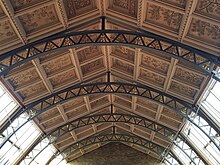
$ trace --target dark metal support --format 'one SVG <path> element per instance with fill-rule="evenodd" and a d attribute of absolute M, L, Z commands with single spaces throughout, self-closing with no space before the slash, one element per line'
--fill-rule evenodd
<path fill-rule="evenodd" d="M 198 126 L 189 115 L 189 111 L 195 111 L 190 104 L 179 99 L 157 90 L 140 84 L 134 84 L 115 82 L 97 82 L 97 83 L 77 85 L 68 88 L 48 96 L 30 104 L 24 109 L 19 110 L 18 114 L 12 119 L 15 119 L 24 113 L 27 113 L 29 117 L 27 121 L 23 121 L 19 127 L 14 129 L 14 133 L 18 130 L 29 121 L 58 104 L 63 103 L 69 100 L 82 96 L 94 94 L 122 94 L 138 96 L 145 98 L 162 105 L 167 107 L 175 111 L 183 117 L 187 119 L 197 126 L 200 129 L 205 129 L 205 128 Z M 4 138 L 0 148 L 7 142 L 13 134 L 8 135 Z M 206 134 L 215 145 L 220 150 L 219 144 L 211 137 L 206 133 Z M 4 128 L 0 130 L 0 132 L 5 130 Z M 218 134 L 220 131 L 218 129 Z"/>
<path fill-rule="evenodd" d="M 105 30 L 105 16 L 103 16 L 101 17 L 102 23 L 102 30 Z"/>
<path fill-rule="evenodd" d="M 209 75 L 218 81 L 220 80 L 215 71 L 215 66 L 220 66 L 220 62 L 218 57 L 211 54 L 194 48 L 189 46 L 166 38 L 147 32 L 135 32 L 120 30 L 93 30 L 91 31 L 87 31 L 62 33 L 28 44 L 9 52 L 0 55 L 0 76 L 4 75 L 12 69 L 26 62 L 49 53 L 64 49 L 85 46 L 92 46 L 115 45 L 122 45 L 157 51 L 172 57 L 177 58 L 181 60 L 186 61 L 203 70 Z M 102 17 L 102 28 L 105 28 L 105 19 L 106 18 Z"/>
<path fill-rule="evenodd" d="M 110 122 L 111 123 L 126 123 L 139 126 L 144 128 L 149 129 L 161 135 L 170 141 L 172 141 L 174 136 L 176 133 L 176 131 L 155 122 L 141 116 L 132 114 L 109 113 L 107 114 L 96 114 L 86 115 L 75 120 L 74 120 L 54 129 L 49 132 L 43 137 L 41 141 L 45 140 L 47 138 L 49 139 L 49 143 L 37 153 L 36 157 L 48 146 L 56 141 L 61 137 L 67 133 L 76 129 L 89 125 L 101 123 L 106 123 Z"/>

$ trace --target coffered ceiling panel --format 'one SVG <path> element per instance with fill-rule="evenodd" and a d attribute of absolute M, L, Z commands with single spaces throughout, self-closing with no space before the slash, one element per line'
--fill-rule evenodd
<path fill-rule="evenodd" d="M 147 10 L 146 14 L 145 23 L 150 23 L 158 25 L 159 27 L 163 27 L 167 29 L 167 30 L 171 30 L 175 32 L 178 32 L 180 27 L 181 22 L 183 17 L 183 14 L 176 12 L 174 8 L 174 10 L 167 9 L 167 8 L 156 5 L 155 4 L 147 3 Z"/>
<path fill-rule="evenodd" d="M 0 19 L 0 44 L 5 44 L 15 40 L 18 39 L 18 38 L 9 20 L 1 21 Z"/>
<path fill-rule="evenodd" d="M 35 10 L 20 16 L 19 15 L 19 20 L 20 20 L 27 34 L 29 34 L 37 31 L 40 30 L 47 29 L 45 28 L 51 27 L 56 25 L 60 22 L 57 15 L 54 4 L 49 6 L 46 6 Z"/>
<path fill-rule="evenodd" d="M 110 0 L 109 3 L 109 8 L 113 10 L 126 15 L 132 17 L 136 18 L 137 16 L 137 12 L 138 2 L 135 0 L 127 0 L 123 1 L 117 0 Z"/>
<path fill-rule="evenodd" d="M 199 19 L 200 18 L 193 18 L 190 27 L 188 34 L 188 36 L 201 41 L 205 41 L 211 45 L 219 46 L 220 44 L 220 27 L 219 23 L 211 23 L 207 21 Z"/>
<path fill-rule="evenodd" d="M 191 104 L 195 104 L 204 89 L 209 82 L 210 76 L 198 67 L 171 55 L 170 52 L 180 56 L 185 55 L 187 60 L 199 63 L 204 61 L 203 57 L 195 56 L 183 48 L 177 48 L 164 41 L 158 42 L 153 38 L 144 39 L 145 44 L 150 46 L 146 49 L 134 45 L 133 41 L 131 46 L 119 44 L 126 39 L 120 34 L 117 38 L 118 44 L 96 46 L 88 43 L 94 41 L 100 34 L 92 34 L 89 39 L 86 35 L 80 36 L 73 36 L 64 42 L 65 47 L 54 50 L 49 53 L 45 52 L 42 56 L 35 58 L 30 61 L 15 68 L 2 77 L 13 93 L 19 96 L 21 101 L 25 106 L 46 96 L 75 85 L 104 82 L 116 82 L 138 84 L 150 87 L 178 98 Z M 61 31 L 67 29 L 66 34 L 79 31 L 100 30 L 102 26 L 100 16 L 106 15 L 105 29 L 133 31 L 149 35 L 154 33 L 197 48 L 219 55 L 220 37 L 220 8 L 217 2 L 205 0 L 191 1 L 179 0 L 145 0 L 141 1 L 133 0 L 62 0 L 55 1 L 31 0 L 11 0 L 7 2 L 3 0 L 0 7 L 0 52 L 6 52 L 14 49 L 10 45 L 24 44 L 44 38 Z M 119 113 L 128 114 L 134 114 L 163 125 L 177 131 L 181 128 L 185 121 L 175 110 L 146 98 L 136 96 L 135 91 L 132 95 L 116 93 L 101 93 L 102 87 L 100 93 L 85 95 L 58 104 L 44 112 L 36 118 L 35 122 L 41 129 L 45 133 L 59 126 L 89 114 Z M 112 126 L 116 127 L 116 132 L 133 134 L 160 145 L 166 147 L 170 144 L 168 140 L 152 130 L 126 123 L 118 122 L 102 122 L 104 123 L 93 124 L 71 131 L 55 141 L 54 146 L 60 151 L 71 144 L 102 131 L 112 133 Z M 62 42 L 60 38 L 52 43 L 48 43 L 48 51 L 56 45 L 59 47 Z M 10 60 L 5 60 L 1 63 L 7 65 L 20 59 L 16 56 Z M 80 151 L 66 158 L 71 160 L 81 155 L 84 151 Z M 156 157 L 151 151 L 132 145 L 135 148 Z M 83 150 L 85 151 L 98 148 L 102 144 L 98 144 Z M 101 35 L 96 42 L 102 43 L 106 38 Z M 36 49 L 43 51 L 47 47 L 37 45 Z M 124 86 L 125 91 L 135 90 L 130 87 Z M 155 92 L 151 92 L 152 98 L 159 96 Z M 82 90 L 92 91 L 92 87 L 86 87 Z M 18 55 L 24 58 L 26 50 Z M 113 86 L 109 91 L 116 90 L 117 86 Z M 107 34 L 110 39 L 116 34 Z M 170 102 L 169 98 L 165 97 L 165 101 Z M 179 103 L 176 108 L 183 108 Z M 78 41 L 82 45 L 74 45 Z M 74 92 L 82 92 L 74 88 Z M 161 47 L 163 52 L 156 50 Z M 145 92 L 141 88 L 139 93 Z M 128 42 L 134 38 L 129 37 Z M 71 40 L 76 41 L 73 45 Z M 204 67 L 208 67 L 204 62 Z M 170 105 L 174 104 L 171 100 Z"/>
<path fill-rule="evenodd" d="M 82 14 L 84 14 L 88 12 L 90 12 L 95 9 L 97 9 L 96 2 L 95 0 L 79 0 L 81 1 L 73 0 L 64 0 L 63 2 L 64 4 L 68 19 L 71 19 Z"/>

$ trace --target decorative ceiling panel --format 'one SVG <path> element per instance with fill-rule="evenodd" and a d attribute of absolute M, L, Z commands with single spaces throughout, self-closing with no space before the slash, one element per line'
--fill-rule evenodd
<path fill-rule="evenodd" d="M 127 63 L 121 60 L 113 58 L 112 61 L 112 68 L 121 71 L 119 72 L 123 72 L 125 74 L 130 74 L 128 75 L 133 76 L 134 72 L 134 66 Z"/>
<path fill-rule="evenodd" d="M 220 20 L 220 3 L 217 1 L 203 0 L 199 0 L 196 7 L 195 12 L 201 14 L 201 15 L 205 15 L 209 17 L 214 18 L 218 20 Z"/>
<path fill-rule="evenodd" d="M 183 15 L 175 11 L 175 9 L 173 10 L 168 9 L 160 6 L 158 5 L 147 3 L 147 10 L 146 14 L 145 23 L 152 23 L 165 28 L 169 31 L 170 30 L 177 32 L 179 31 L 180 26 L 183 16 Z"/>
<path fill-rule="evenodd" d="M 19 74 L 17 74 L 13 77 L 9 79 L 9 81 L 15 89 L 20 87 L 21 86 L 27 86 L 29 84 L 30 86 L 32 82 L 33 84 L 33 82 L 41 80 L 36 70 L 34 69 L 30 69 L 32 70 L 29 70 L 22 72 Z"/>
<path fill-rule="evenodd" d="M 179 81 L 181 81 L 190 85 L 192 85 L 198 88 L 200 88 L 201 85 L 204 80 L 204 77 L 200 75 L 199 75 L 194 72 L 178 67 L 177 67 L 174 74 L 173 79 L 175 79 Z"/>
<path fill-rule="evenodd" d="M 158 107 L 158 105 L 148 100 L 141 98 L 137 98 L 137 104 L 138 104 L 151 109 L 156 111 Z"/>
<path fill-rule="evenodd" d="M 148 109 L 141 107 L 143 106 L 138 106 L 138 104 L 135 110 L 139 115 L 142 115 L 146 117 L 146 118 L 150 118 L 154 120 L 156 116 L 156 111 L 154 112 Z"/>
<path fill-rule="evenodd" d="M 176 82 L 172 81 L 170 86 L 169 91 L 173 92 L 176 97 L 180 97 L 184 96 L 192 100 L 194 100 L 194 98 L 197 92 L 198 91 L 190 87 L 179 83 L 175 81 Z"/>
<path fill-rule="evenodd" d="M 121 13 L 131 17 L 135 17 L 135 18 L 137 17 L 137 13 L 138 1 L 136 0 L 110 0 L 109 3 L 109 8 L 113 10 Z"/>
<path fill-rule="evenodd" d="M 129 48 L 122 46 L 114 46 L 116 47 L 112 47 L 112 50 L 111 55 L 115 57 L 119 58 L 123 60 L 125 60 L 129 62 L 134 63 L 135 57 L 135 50 L 133 50 L 130 48 Z"/>
<path fill-rule="evenodd" d="M 179 129 L 180 123 L 170 118 L 163 115 L 161 115 L 159 121 L 160 122 L 161 122 L 165 125 L 170 126 L 168 127 L 175 128 L 177 131 Z"/>
<path fill-rule="evenodd" d="M 94 0 L 63 0 L 63 1 L 67 15 L 68 19 L 71 19 L 82 14 L 84 14 L 88 12 L 90 12 L 95 9 L 97 8 L 96 3 L 96 1 Z"/>
<path fill-rule="evenodd" d="M 151 84 L 152 85 L 156 85 L 162 88 L 164 85 L 165 81 L 165 77 L 161 76 L 158 74 L 156 74 L 152 72 L 150 72 L 144 69 L 140 69 L 140 72 L 139 79 L 143 80 L 143 81 Z"/>
<path fill-rule="evenodd" d="M 95 46 L 90 46 L 92 47 L 88 47 L 79 51 L 77 51 L 77 56 L 80 64 L 87 62 L 95 58 L 102 56 L 103 54 L 101 50 L 101 47 Z"/>
<path fill-rule="evenodd" d="M 19 18 L 25 30 L 28 34 L 35 32 L 39 30 L 42 30 L 46 28 L 50 27 L 59 23 L 59 20 L 56 12 L 55 7 L 54 5 L 49 5 L 51 6 L 46 6 L 39 9 L 37 9 L 29 13 L 19 16 Z"/>
<path fill-rule="evenodd" d="M 82 105 L 85 104 L 83 97 L 78 97 L 80 98 L 76 98 L 63 104 L 62 105 L 65 111 L 69 109 L 73 109 L 77 108 L 77 107 Z"/>
<path fill-rule="evenodd" d="M 110 102 L 109 101 L 109 100 L 107 96 L 103 97 L 101 99 L 94 101 L 89 104 L 91 104 L 91 108 L 94 109 L 102 106 Z"/>
<path fill-rule="evenodd" d="M 82 72 L 83 76 L 86 76 L 97 71 L 101 70 L 105 68 L 103 58 L 100 58 L 94 61 L 89 63 L 82 66 L 81 67 Z"/>
<path fill-rule="evenodd" d="M 89 112 L 86 106 L 81 106 L 81 107 L 74 109 L 73 108 L 70 112 L 69 110 L 65 112 L 67 113 L 66 114 L 69 120 L 72 120 L 84 115 L 88 113 Z"/>
<path fill-rule="evenodd" d="M 11 3 L 13 7 L 16 11 L 21 9 L 29 7 L 37 4 L 46 0 L 10 0 Z"/>
<path fill-rule="evenodd" d="M 161 60 L 164 58 L 161 58 L 159 59 L 149 55 L 147 55 L 143 53 L 142 54 L 141 66 L 146 67 L 144 68 L 149 69 L 155 72 L 157 72 L 161 74 L 167 74 L 167 72 L 169 68 L 169 62 L 164 59 L 165 60 Z"/>
<path fill-rule="evenodd" d="M 18 38 L 13 28 L 12 27 L 12 26 L 8 20 L 4 21 L 0 21 L 0 44 L 5 44 L 9 42 L 11 42 L 16 39 L 18 39 Z"/>
<path fill-rule="evenodd" d="M 28 86 L 30 87 L 24 89 L 24 90 L 19 91 L 20 96 L 25 99 L 32 98 L 33 98 L 40 95 L 40 94 L 47 93 L 47 90 L 45 86 L 42 82 L 40 82 L 32 86 Z"/>
<path fill-rule="evenodd" d="M 168 4 L 174 5 L 178 7 L 185 8 L 187 3 L 187 1 L 185 0 L 160 0 L 167 3 Z"/>
<path fill-rule="evenodd" d="M 59 74 L 50 78 L 49 79 L 54 88 L 58 88 L 58 87 L 67 85 L 67 84 L 75 82 L 77 79 L 77 77 L 74 69 L 72 69 L 67 71 L 66 71 L 61 74 Z"/>
<path fill-rule="evenodd" d="M 47 63 L 43 64 L 43 67 L 47 75 L 50 77 L 50 76 L 55 74 L 58 73 L 63 70 L 64 72 L 65 70 L 65 68 L 70 68 L 72 67 L 73 69 L 73 65 L 72 63 L 69 55 L 60 55 L 62 56 L 58 56 L 60 57 L 53 60 L 48 61 Z"/>
<path fill-rule="evenodd" d="M 133 132 L 136 134 L 138 134 L 138 135 L 147 139 L 150 139 L 150 134 L 144 131 L 139 130 L 141 129 L 134 128 Z"/>
<path fill-rule="evenodd" d="M 200 41 L 201 42 L 205 41 L 205 42 L 219 47 L 220 45 L 220 27 L 219 23 L 216 22 L 216 24 L 210 23 L 210 22 L 195 18 L 193 18 L 191 23 L 190 28 L 188 32 L 188 36 L 192 38 Z"/>
<path fill-rule="evenodd" d="M 161 113 L 163 115 L 167 116 L 176 120 L 177 121 L 182 122 L 183 118 L 177 113 L 173 110 L 169 109 L 168 109 L 164 107 Z"/>

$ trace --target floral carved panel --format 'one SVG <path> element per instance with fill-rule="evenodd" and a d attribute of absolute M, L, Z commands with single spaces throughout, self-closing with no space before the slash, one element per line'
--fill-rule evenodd
<path fill-rule="evenodd" d="M 8 42 L 17 38 L 17 36 L 14 31 L 9 21 L 2 21 L 4 22 L 0 22 L 0 44 L 3 43 L 4 43 Z"/>
<path fill-rule="evenodd" d="M 83 76 L 85 76 L 98 70 L 104 68 L 104 65 L 103 58 L 101 58 L 99 59 L 89 63 L 82 66 L 81 67 L 82 72 Z"/>
<path fill-rule="evenodd" d="M 187 1 L 185 0 L 161 0 L 161 1 L 177 6 L 183 8 L 187 7 L 186 6 Z"/>
<path fill-rule="evenodd" d="M 184 81 L 182 82 L 187 82 L 189 84 L 193 84 L 195 86 L 200 87 L 201 83 L 202 83 L 204 78 L 192 72 L 190 72 L 179 67 L 177 67 L 173 78 L 179 80 Z"/>
<path fill-rule="evenodd" d="M 63 55 L 63 56 L 50 61 L 45 64 L 43 64 L 43 67 L 48 76 L 49 76 L 56 73 L 57 72 L 58 72 L 63 69 L 69 67 L 67 68 L 72 67 L 73 67 L 71 60 L 69 56 L 70 55 Z"/>
<path fill-rule="evenodd" d="M 29 13 L 25 14 L 21 16 L 19 16 L 19 18 L 26 32 L 29 33 L 35 32 L 44 28 L 48 28 L 48 27 L 53 25 L 59 23 L 59 20 L 57 15 L 56 12 L 54 5 L 49 5 L 51 6 L 46 6 L 42 8 L 38 9 L 35 10 Z"/>
<path fill-rule="evenodd" d="M 183 15 L 175 11 L 167 9 L 163 7 L 148 3 L 147 5 L 147 9 L 145 22 L 148 23 L 148 22 L 153 23 L 168 29 L 169 30 L 175 31 L 178 32 L 178 30 L 179 30 Z"/>
<path fill-rule="evenodd" d="M 41 94 L 39 93 L 43 93 L 47 92 L 47 90 L 43 83 L 41 82 L 32 86 L 29 86 L 31 87 L 25 89 L 18 93 L 22 96 L 21 97 L 25 99 L 26 98 L 32 97 Z"/>
<path fill-rule="evenodd" d="M 40 2 L 43 2 L 45 0 L 10 0 L 11 3 L 14 9 L 17 10 L 24 9 L 22 8 L 28 7 Z"/>
<path fill-rule="evenodd" d="M 77 52 L 77 56 L 80 63 L 80 64 L 87 61 L 91 60 L 101 55 L 103 55 L 100 49 L 101 48 L 96 46 L 92 46 L 87 48 L 86 48 Z"/>
<path fill-rule="evenodd" d="M 132 76 L 134 72 L 134 67 L 131 65 L 122 61 L 123 60 L 113 59 L 113 63 L 112 67 L 120 71 L 128 74 Z"/>
<path fill-rule="evenodd" d="M 125 14 L 129 16 L 137 18 L 135 17 L 137 17 L 137 13 L 138 1 L 136 0 L 111 0 L 109 4 L 110 4 L 109 7 L 110 8 L 113 10 L 114 10 L 121 13 Z"/>
<path fill-rule="evenodd" d="M 159 75 L 152 72 L 149 72 L 146 70 L 141 69 L 140 72 L 139 78 L 149 83 L 160 86 L 160 87 L 164 87 L 163 86 L 165 82 L 165 78 Z"/>
<path fill-rule="evenodd" d="M 189 36 L 198 40 L 204 41 L 214 45 L 216 46 L 220 46 L 220 25 L 218 24 L 213 24 L 203 21 L 199 19 L 195 19 L 195 17 L 192 21 L 188 34 Z"/>
<path fill-rule="evenodd" d="M 9 79 L 9 81 L 12 85 L 13 86 L 16 88 L 16 87 L 25 86 L 27 84 L 31 84 L 29 83 L 33 82 L 37 80 L 40 80 L 40 78 L 36 70 L 34 69 L 26 71 L 25 71 L 17 74 L 13 77 Z"/>
<path fill-rule="evenodd" d="M 190 99 L 194 99 L 195 96 L 197 92 L 198 91 L 182 84 L 172 81 L 170 86 L 169 90 L 173 92 L 177 95 L 182 95 Z"/>
<path fill-rule="evenodd" d="M 155 71 L 158 71 L 160 73 L 166 74 L 168 70 L 169 66 L 169 64 L 155 58 L 149 57 L 151 56 L 142 55 L 141 65 L 144 67 L 151 69 Z"/>
<path fill-rule="evenodd" d="M 51 84 L 55 87 L 54 88 L 58 87 L 58 86 L 66 84 L 71 82 L 72 81 L 76 80 L 77 78 L 76 74 L 74 70 L 70 70 L 68 71 L 63 73 L 55 76 L 51 78 L 50 79 Z"/>
<path fill-rule="evenodd" d="M 217 1 L 203 0 L 199 0 L 196 7 L 196 12 L 198 13 L 208 15 L 206 16 L 212 17 L 216 19 L 220 20 L 220 1 L 216 0 Z"/>
<path fill-rule="evenodd" d="M 92 10 L 97 8 L 96 5 L 95 0 L 63 0 L 66 11 L 68 19 L 70 19 L 81 14 L 85 14 L 86 12 L 90 12 Z"/>
<path fill-rule="evenodd" d="M 122 46 L 116 46 L 111 48 L 113 49 L 111 54 L 112 56 L 116 56 L 116 57 L 124 59 L 132 63 L 134 63 L 135 53 L 135 51 L 134 51 Z"/>

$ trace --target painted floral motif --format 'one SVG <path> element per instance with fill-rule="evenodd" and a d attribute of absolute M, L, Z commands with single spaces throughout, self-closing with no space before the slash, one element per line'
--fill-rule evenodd
<path fill-rule="evenodd" d="M 111 7 L 115 10 L 119 12 L 121 12 L 125 14 L 127 14 L 131 16 L 136 17 L 137 13 L 137 2 L 139 1 L 135 0 L 114 0 L 112 1 L 112 5 Z"/>
<path fill-rule="evenodd" d="M 155 59 L 148 56 L 144 56 L 144 54 L 142 60 L 142 65 L 143 65 L 148 68 L 150 68 L 154 70 L 157 70 L 158 71 L 166 74 L 168 70 L 169 66 L 169 64 L 161 62 L 161 61 Z"/>
<path fill-rule="evenodd" d="M 79 51 L 78 53 L 77 51 L 77 56 L 79 60 L 80 64 L 81 63 L 85 61 L 89 61 L 87 60 L 93 59 L 103 53 L 101 52 L 100 47 L 95 46 L 92 46 L 88 48 L 86 48 L 84 49 Z"/>
<path fill-rule="evenodd" d="M 74 80 L 75 78 L 76 80 L 76 75 L 74 70 L 71 70 L 67 72 L 60 75 L 54 77 L 50 79 L 51 84 L 56 88 L 57 86 L 62 85 L 69 82 Z"/>
<path fill-rule="evenodd" d="M 27 88 L 24 90 L 20 92 L 18 93 L 20 93 L 22 98 L 25 98 L 30 97 L 35 95 L 39 95 L 39 94 L 47 91 L 43 83 L 40 83 L 36 84 L 32 86 L 31 86 L 28 88 Z"/>
<path fill-rule="evenodd" d="M 185 0 L 160 0 L 166 2 L 167 4 L 167 2 L 177 6 L 180 7 L 185 8 L 187 1 Z"/>
<path fill-rule="evenodd" d="M 15 38 L 16 36 L 16 35 L 12 27 L 11 28 L 11 23 L 10 25 L 9 21 L 3 21 L 5 22 L 0 22 L 0 44 L 2 41 L 2 43 L 6 41 L 7 40 L 12 39 L 10 38 Z"/>
<path fill-rule="evenodd" d="M 135 51 L 133 51 L 125 47 L 119 46 L 113 47 L 114 51 L 113 49 L 112 55 L 115 56 L 119 57 L 120 59 L 120 57 L 129 61 L 133 63 L 134 63 L 135 53 Z"/>
<path fill-rule="evenodd" d="M 82 66 L 81 68 L 82 70 L 83 75 L 86 75 L 99 69 L 103 67 L 104 67 L 103 60 L 104 59 L 99 59 L 95 61 Z"/>
<path fill-rule="evenodd" d="M 50 26 L 59 22 L 55 9 L 53 5 L 49 6 L 47 6 L 36 10 L 30 13 L 20 16 L 19 18 L 26 31 L 26 32 L 30 33 L 42 28 L 46 28 L 46 27 Z"/>
<path fill-rule="evenodd" d="M 218 46 L 220 45 L 220 26 L 215 25 L 207 22 L 201 21 L 203 20 L 193 19 L 189 32 L 189 34 L 191 34 L 197 38 L 201 39 L 205 39 L 206 41 L 214 44 Z"/>
<path fill-rule="evenodd" d="M 211 0 L 213 1 L 207 0 L 200 0 L 200 2 L 199 0 L 196 8 L 196 11 L 200 13 L 204 13 L 208 15 L 216 17 L 216 19 L 219 19 L 220 21 L 220 1 L 218 0 Z"/>
<path fill-rule="evenodd" d="M 43 67 L 45 71 L 48 75 L 55 73 L 63 69 L 64 68 L 71 67 L 72 65 L 72 63 L 69 56 L 67 55 L 65 55 L 61 57 L 54 60 L 52 60 L 47 63 L 43 65 Z"/>
<path fill-rule="evenodd" d="M 153 5 L 155 4 L 151 4 L 148 6 L 148 10 L 146 18 L 146 22 L 149 21 L 156 23 L 159 25 L 162 25 L 166 27 L 171 29 L 172 30 L 178 31 L 182 18 L 182 14 L 170 10 L 159 6 Z"/>
<path fill-rule="evenodd" d="M 85 9 L 89 11 L 90 11 L 95 8 L 95 4 L 94 0 L 64 0 L 64 4 L 66 9 L 68 19 L 69 18 L 71 18 L 79 14 L 81 14 L 85 13 Z"/>
<path fill-rule="evenodd" d="M 200 87 L 201 84 L 203 80 L 203 77 L 197 75 L 197 74 L 187 71 L 184 70 L 178 67 L 177 67 L 176 71 L 174 75 L 174 79 L 175 77 L 179 79 L 195 85 L 199 87 Z"/>
<path fill-rule="evenodd" d="M 133 66 L 130 65 L 123 62 L 119 60 L 115 59 L 113 63 L 113 67 L 118 69 L 123 72 L 125 72 L 131 75 L 133 75 L 134 70 Z"/>
<path fill-rule="evenodd" d="M 15 9 L 16 10 L 18 10 L 28 6 L 32 5 L 41 1 L 44 1 L 42 0 L 10 0 L 12 5 Z"/>
<path fill-rule="evenodd" d="M 39 80 L 40 78 L 36 70 L 34 69 L 32 70 L 31 70 L 24 72 L 20 72 L 22 73 L 17 74 L 12 78 L 9 80 L 11 84 L 15 87 L 19 86 L 23 86 L 28 83 L 30 83 L 37 80 L 37 79 Z"/>
<path fill-rule="evenodd" d="M 140 78 L 144 80 L 153 84 L 158 85 L 162 87 L 165 81 L 165 79 L 157 74 L 150 72 L 144 71 L 146 70 L 141 69 L 140 74 Z"/>
<path fill-rule="evenodd" d="M 195 94 L 196 96 L 197 91 L 191 88 L 175 82 L 172 82 L 169 90 L 176 92 L 178 94 L 187 96 L 189 98 L 194 99 Z"/>

